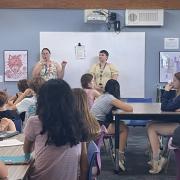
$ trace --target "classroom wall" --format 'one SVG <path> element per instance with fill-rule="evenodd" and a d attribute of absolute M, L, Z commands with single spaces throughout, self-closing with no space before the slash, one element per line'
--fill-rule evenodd
<path fill-rule="evenodd" d="M 39 36 L 39 32 L 44 31 L 57 32 L 61 31 L 65 32 L 70 31 L 70 32 L 75 31 L 95 32 L 108 31 L 106 24 L 84 24 L 84 14 L 83 10 L 70 10 L 46 9 L 42 10 L 34 9 L 0 9 L 0 60 L 0 75 L 3 75 L 4 71 L 3 66 L 3 50 L 28 50 L 28 73 L 29 79 L 31 76 L 32 68 L 39 59 L 40 45 Z M 165 10 L 165 25 L 162 27 L 126 27 L 122 29 L 122 31 L 129 32 L 146 32 L 146 46 L 145 83 L 145 97 L 153 97 L 155 100 L 156 94 L 156 88 L 159 83 L 159 51 L 163 51 L 164 45 L 163 37 L 180 37 L 180 10 Z M 0 83 L 0 88 L 7 88 L 10 94 L 14 94 L 17 90 L 16 86 L 16 82 L 6 82 L 4 83 Z M 114 11 L 112 12 L 117 12 L 123 26 L 124 18 L 124 10 L 119 10 Z"/>

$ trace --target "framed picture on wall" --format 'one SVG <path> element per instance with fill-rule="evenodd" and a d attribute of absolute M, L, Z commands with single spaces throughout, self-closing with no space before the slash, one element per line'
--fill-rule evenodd
<path fill-rule="evenodd" d="M 176 72 L 180 72 L 180 51 L 161 51 L 159 55 L 159 63 L 160 71 L 159 69 L 160 76 L 159 74 L 160 80 L 160 82 L 168 82 L 172 81 L 173 77 L 173 76 Z"/>
<path fill-rule="evenodd" d="M 27 75 L 28 71 L 27 72 L 28 58 L 28 51 L 26 50 L 5 50 L 4 53 L 4 80 L 7 81 L 18 81 L 22 79 L 27 79 Z"/>

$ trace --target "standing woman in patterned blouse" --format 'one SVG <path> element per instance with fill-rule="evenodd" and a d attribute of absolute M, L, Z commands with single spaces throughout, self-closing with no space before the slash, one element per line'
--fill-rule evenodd
<path fill-rule="evenodd" d="M 109 55 L 109 53 L 105 50 L 101 50 L 99 53 L 99 62 L 95 64 L 91 67 L 90 72 L 94 77 L 95 83 L 95 87 L 99 92 L 103 92 L 105 86 L 107 81 L 110 79 L 114 79 L 117 80 L 119 72 L 118 71 L 116 67 L 112 64 L 107 62 Z"/>
<path fill-rule="evenodd" d="M 65 67 L 67 63 L 68 62 L 64 61 L 60 64 L 51 60 L 50 57 L 51 53 L 49 49 L 47 48 L 43 48 L 41 53 L 42 57 L 42 61 L 41 59 L 35 66 L 33 70 L 32 75 L 34 77 L 39 77 L 39 76 L 43 78 L 43 79 L 47 81 L 47 80 L 52 79 L 63 79 L 64 75 Z"/>

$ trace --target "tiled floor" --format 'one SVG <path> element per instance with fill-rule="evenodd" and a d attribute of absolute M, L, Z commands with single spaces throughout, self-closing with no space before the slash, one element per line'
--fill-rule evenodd
<path fill-rule="evenodd" d="M 130 127 L 128 142 L 126 154 L 126 158 L 127 170 L 126 172 L 122 172 L 121 171 L 119 175 L 113 173 L 113 164 L 111 159 L 102 147 L 102 151 L 101 153 L 102 161 L 102 170 L 101 174 L 98 179 L 101 180 L 175 180 L 176 167 L 175 166 L 174 155 L 172 151 L 171 156 L 171 158 L 166 173 L 164 172 L 159 173 L 161 174 L 156 175 L 152 175 L 148 173 L 149 168 L 147 164 L 148 158 L 147 154 L 146 156 L 145 154 L 145 150 L 146 152 L 148 146 L 147 144 L 146 129 L 142 127 L 132 127 L 131 129 Z"/>

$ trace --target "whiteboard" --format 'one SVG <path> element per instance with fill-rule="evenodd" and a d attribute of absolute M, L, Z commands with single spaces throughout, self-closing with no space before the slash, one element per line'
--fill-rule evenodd
<path fill-rule="evenodd" d="M 40 49 L 46 47 L 51 50 L 51 59 L 60 62 L 64 60 L 68 61 L 65 72 L 64 80 L 68 82 L 72 88 L 81 87 L 80 83 L 80 79 L 83 73 L 87 73 L 92 64 L 98 62 L 98 55 L 100 50 L 104 49 L 109 52 L 109 57 L 108 62 L 110 62 L 117 66 L 119 71 L 119 76 L 118 80 L 120 84 L 121 88 L 121 97 L 126 98 L 134 98 L 132 97 L 140 98 L 144 98 L 144 79 L 145 57 L 145 32 L 122 32 L 118 33 L 110 32 L 40 32 Z M 78 59 L 75 52 L 76 47 L 79 43 L 84 46 L 85 54 L 85 59 Z"/>

